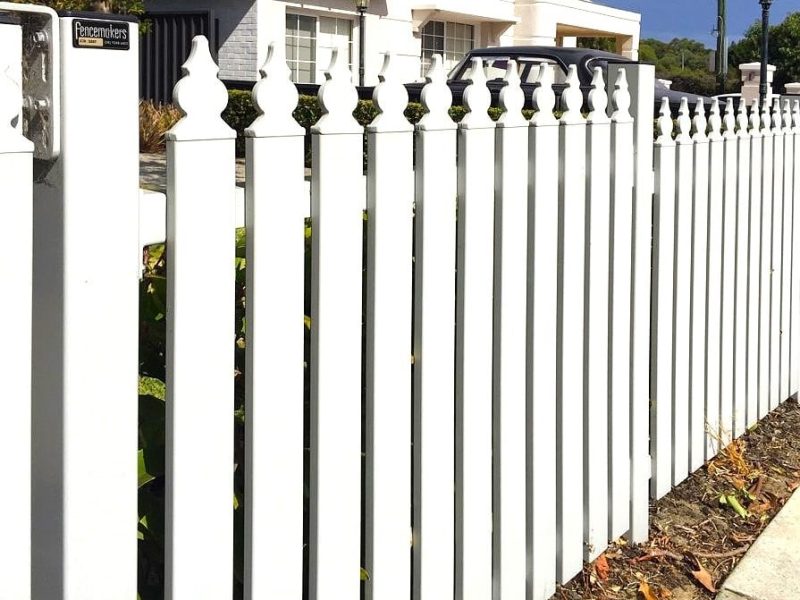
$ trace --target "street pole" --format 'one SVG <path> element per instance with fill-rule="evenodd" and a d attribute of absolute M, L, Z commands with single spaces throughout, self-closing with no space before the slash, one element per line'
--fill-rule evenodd
<path fill-rule="evenodd" d="M 760 77 L 759 93 L 760 99 L 760 106 L 766 106 L 768 91 L 768 62 L 769 40 L 769 12 L 772 0 L 760 0 L 762 8 L 762 45 L 761 54 Z"/>
<path fill-rule="evenodd" d="M 725 94 L 725 84 L 727 76 L 727 46 L 726 42 L 727 32 L 726 0 L 718 0 L 718 15 L 717 30 L 718 34 L 717 47 L 717 67 L 718 93 Z"/>
<path fill-rule="evenodd" d="M 365 85 L 365 24 L 366 20 L 365 15 L 367 8 L 363 3 L 359 3 L 358 9 L 359 15 L 359 86 L 362 87 Z"/>

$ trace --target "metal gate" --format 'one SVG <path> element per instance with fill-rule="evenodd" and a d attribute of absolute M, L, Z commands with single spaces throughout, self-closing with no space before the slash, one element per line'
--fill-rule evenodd
<path fill-rule="evenodd" d="M 150 100 L 160 103 L 168 103 L 172 101 L 172 91 L 181 75 L 181 66 L 188 57 L 192 39 L 199 34 L 208 37 L 213 53 L 216 48 L 216 29 L 212 11 L 203 11 L 158 13 L 147 13 L 143 18 L 147 28 L 141 38 L 140 47 L 141 64 L 140 77 L 140 94 L 142 99 Z"/>

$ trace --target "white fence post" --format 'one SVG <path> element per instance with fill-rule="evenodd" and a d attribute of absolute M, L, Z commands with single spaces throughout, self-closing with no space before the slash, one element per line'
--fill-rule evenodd
<path fill-rule="evenodd" d="M 675 220 L 675 143 L 672 138 L 673 124 L 668 99 L 663 98 L 658 125 L 659 135 L 655 142 L 655 191 L 653 203 L 653 270 L 651 354 L 652 368 L 652 385 L 651 450 L 653 465 L 651 484 L 651 495 L 658 500 L 671 489 L 672 453 L 672 402 L 673 312 Z"/>
<path fill-rule="evenodd" d="M 454 558 L 454 472 L 455 342 L 456 190 L 456 126 L 448 114 L 452 100 L 440 54 L 434 56 L 421 99 L 427 112 L 417 125 L 416 191 L 415 290 L 414 343 L 414 470 L 415 476 L 414 497 L 413 600 L 449 600 L 453 598 Z"/>
<path fill-rule="evenodd" d="M 735 132 L 735 116 L 733 108 L 733 100 L 728 98 L 723 119 L 724 156 L 723 173 L 722 254 L 722 285 L 721 308 L 721 335 L 720 358 L 721 362 L 720 403 L 720 432 L 722 448 L 733 440 L 734 370 L 734 322 L 736 239 L 737 167 L 738 143 Z"/>
<path fill-rule="evenodd" d="M 794 150 L 795 136 L 790 101 L 786 98 L 783 105 L 784 145 L 784 163 L 783 222 L 781 252 L 781 297 L 780 320 L 780 369 L 779 402 L 784 402 L 793 393 L 790 387 L 790 331 L 792 238 L 794 187 Z"/>
<path fill-rule="evenodd" d="M 528 244 L 527 203 L 528 168 L 528 123 L 521 113 L 525 99 L 516 62 L 509 60 L 505 77 L 505 86 L 500 93 L 500 105 L 505 111 L 499 120 L 496 131 L 494 287 L 494 370 L 493 379 L 494 413 L 493 491 L 494 495 L 494 541 L 493 598 L 525 597 L 526 581 L 526 335 L 527 252 Z"/>
<path fill-rule="evenodd" d="M 780 107 L 780 98 L 775 98 L 772 109 L 774 135 L 773 140 L 772 202 L 771 260 L 770 281 L 771 297 L 770 312 L 769 393 L 769 406 L 771 411 L 781 403 L 780 395 L 781 311 L 781 273 L 783 226 L 783 211 L 784 145 L 786 131 Z"/>
<path fill-rule="evenodd" d="M 709 142 L 706 132 L 708 124 L 705 113 L 705 106 L 702 100 L 698 100 L 695 110 L 693 139 L 694 145 L 693 209 L 692 268 L 691 344 L 690 353 L 690 370 L 689 471 L 693 472 L 702 466 L 705 461 L 706 417 L 705 412 L 706 390 L 706 353 L 707 349 L 706 320 L 709 188 Z"/>
<path fill-rule="evenodd" d="M 365 565 L 370 577 L 366 585 L 366 598 L 373 600 L 409 600 L 411 586 L 411 555 L 409 544 L 411 525 L 411 357 L 413 212 L 414 190 L 413 155 L 413 128 L 403 114 L 409 98 L 407 91 L 395 74 L 391 54 L 387 54 L 372 97 L 379 114 L 368 127 L 367 239 L 366 404 L 366 464 Z"/>
<path fill-rule="evenodd" d="M 673 451 L 672 468 L 672 484 L 677 485 L 685 479 L 689 472 L 689 421 L 691 326 L 691 283 L 693 194 L 694 144 L 690 134 L 692 126 L 687 99 L 682 98 L 677 121 L 675 186 L 674 257 L 674 344 L 672 350 L 673 379 L 672 422 Z"/>
<path fill-rule="evenodd" d="M 0 321 L 0 379 L 3 383 L 2 414 L 0 421 L 0 454 L 3 458 L 4 491 L 0 498 L 0 509 L 6 517 L 0 547 L 0 600 L 29 600 L 31 596 L 30 528 L 31 524 L 31 384 L 32 218 L 33 144 L 22 136 L 13 123 L 18 119 L 21 102 L 21 89 L 9 78 L 5 53 L 0 60 L 0 238 L 9 250 L 0 259 L 0 280 L 3 284 L 2 312 L 7 316 Z M 0 46 L 7 43 L 21 49 L 20 27 L 0 22 Z"/>
<path fill-rule="evenodd" d="M 611 96 L 611 163 L 610 286 L 609 292 L 610 314 L 609 343 L 610 353 L 608 410 L 609 414 L 609 502 L 608 539 L 617 539 L 630 528 L 631 468 L 630 446 L 631 442 L 630 408 L 631 396 L 631 324 L 634 156 L 633 148 L 634 123 L 630 113 L 631 100 L 625 69 L 619 68 L 613 78 L 614 89 Z"/>
<path fill-rule="evenodd" d="M 557 316 L 558 312 L 557 291 L 558 226 L 559 222 L 558 197 L 558 181 L 553 175 L 558 169 L 559 145 L 559 124 L 554 116 L 555 96 L 552 88 L 554 77 L 553 66 L 542 62 L 532 100 L 537 112 L 532 116 L 529 131 L 528 184 L 528 229 L 529 233 L 527 309 L 528 317 L 526 325 L 527 345 L 527 476 L 528 518 L 527 543 L 530 550 L 528 565 L 531 574 L 528 593 L 532 600 L 548 600 L 555 592 L 556 568 L 556 372 Z"/>
<path fill-rule="evenodd" d="M 706 354 L 706 460 L 713 458 L 720 449 L 720 362 L 722 271 L 722 242 L 724 169 L 724 141 L 721 134 L 721 119 L 718 100 L 714 99 L 710 110 L 709 123 L 709 167 L 708 244 L 706 302 L 707 345 Z"/>
<path fill-rule="evenodd" d="M 652 231 L 653 157 L 652 117 L 654 101 L 654 67 L 650 65 L 624 66 L 631 91 L 634 132 L 635 166 L 634 171 L 633 246 L 632 250 L 633 270 L 632 291 L 630 436 L 631 476 L 631 494 L 629 539 L 636 543 L 645 541 L 648 537 L 649 523 L 649 483 L 651 468 L 649 451 L 650 379 L 650 325 L 651 305 Z"/>
<path fill-rule="evenodd" d="M 761 265 L 759 347 L 759 418 L 766 416 L 770 410 L 770 340 L 771 280 L 772 224 L 772 209 L 773 187 L 772 182 L 774 139 L 773 123 L 768 103 L 765 102 L 761 109 L 762 155 L 760 179 L 761 185 Z"/>
<path fill-rule="evenodd" d="M 750 144 L 749 185 L 750 189 L 749 208 L 750 221 L 749 226 L 748 316 L 747 351 L 747 415 L 746 427 L 750 427 L 758 421 L 759 391 L 759 334 L 761 283 L 761 239 L 762 195 L 761 174 L 763 153 L 762 148 L 763 137 L 761 131 L 761 123 L 757 99 L 751 107 L 749 123 L 750 131 Z"/>
<path fill-rule="evenodd" d="M 738 180 L 738 187 L 736 211 L 736 233 L 734 341 L 734 422 L 733 436 L 737 437 L 745 433 L 747 417 L 748 348 L 747 347 L 749 318 L 748 303 L 749 261 L 750 183 L 750 152 L 751 142 L 748 130 L 749 124 L 745 102 L 740 102 L 737 118 L 738 158 L 737 168 Z"/>
<path fill-rule="evenodd" d="M 52 75 L 60 74 L 60 153 L 57 159 L 44 163 L 34 184 L 32 394 L 32 596 L 38 600 L 77 598 L 84 600 L 135 597 L 137 581 L 137 503 L 139 284 L 142 249 L 139 244 L 138 133 L 138 25 L 118 21 L 118 28 L 129 32 L 130 49 L 123 51 L 75 49 L 70 41 L 74 17 L 59 17 L 53 10 L 42 7 L 61 33 L 52 40 L 62 57 Z"/>
<path fill-rule="evenodd" d="M 491 100 L 481 59 L 473 59 L 470 75 L 472 82 L 464 91 L 464 101 L 468 113 L 458 127 L 458 219 L 456 325 L 456 566 L 455 591 L 457 599 L 488 598 L 492 590 L 492 369 L 494 206 L 495 125 L 487 114 Z"/>
<path fill-rule="evenodd" d="M 311 600 L 356 600 L 360 592 L 361 462 L 361 387 L 363 206 L 363 129 L 351 115 L 357 104 L 357 96 L 345 57 L 339 49 L 335 49 L 318 96 L 324 115 L 312 129 L 312 264 L 311 289 L 311 437 L 310 487 L 309 594 Z"/>
<path fill-rule="evenodd" d="M 217 79 L 218 68 L 211 57 L 207 39 L 200 35 L 193 40 L 191 54 L 183 67 L 184 76 L 175 87 L 174 97 L 185 116 L 167 133 L 167 249 L 168 253 L 167 334 L 167 394 L 165 554 L 165 597 L 169 600 L 230 598 L 233 573 L 233 440 L 234 304 L 234 132 L 219 117 L 228 102 L 225 86 Z"/>
<path fill-rule="evenodd" d="M 584 418 L 583 426 L 584 494 L 583 500 L 585 560 L 592 561 L 604 551 L 608 544 L 609 476 L 609 313 L 610 220 L 611 126 L 606 112 L 608 100 L 601 68 L 596 66 L 588 101 L 590 111 L 587 118 L 586 137 L 587 174 L 586 181 L 586 260 L 587 286 L 584 291 L 586 306 L 586 345 L 584 349 L 586 376 L 586 391 L 583 401 Z"/>
<path fill-rule="evenodd" d="M 584 312 L 586 196 L 585 184 L 586 170 L 586 124 L 581 112 L 583 100 L 579 85 L 576 66 L 571 64 L 562 98 L 563 114 L 560 121 L 559 188 L 559 303 L 557 353 L 557 525 L 561 543 L 557 560 L 557 581 L 564 584 L 582 569 L 583 561 L 583 440 L 575 434 L 575 424 L 583 422 L 585 383 L 585 325 Z"/>
<path fill-rule="evenodd" d="M 260 115 L 247 130 L 246 193 L 245 215 L 247 252 L 246 313 L 246 370 L 245 597 L 249 600 L 271 597 L 298 600 L 303 594 L 304 335 L 304 219 L 309 200 L 304 184 L 304 131 L 292 117 L 299 95 L 290 78 L 290 72 L 277 45 L 271 44 L 266 62 L 261 71 L 263 77 L 253 89 L 253 101 Z"/>
<path fill-rule="evenodd" d="M 792 120 L 794 139 L 794 164 L 793 209 L 791 287 L 791 316 L 790 369 L 791 373 L 790 384 L 790 393 L 796 397 L 800 391 L 800 101 L 795 100 L 793 105 Z"/>

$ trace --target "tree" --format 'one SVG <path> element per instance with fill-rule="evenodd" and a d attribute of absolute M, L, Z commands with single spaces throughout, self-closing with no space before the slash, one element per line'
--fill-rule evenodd
<path fill-rule="evenodd" d="M 58 10 L 87 11 L 93 11 L 122 14 L 140 15 L 144 13 L 144 0 L 11 0 L 12 2 L 19 3 L 36 4 L 48 6 Z"/>
<path fill-rule="evenodd" d="M 800 81 L 800 12 L 795 12 L 788 15 L 782 23 L 770 27 L 768 62 L 776 66 L 776 71 L 772 88 L 777 92 L 782 91 L 786 83 Z M 731 64 L 735 69 L 739 64 L 751 62 L 761 62 L 761 50 L 762 28 L 760 22 L 756 22 L 748 28 L 743 38 L 731 45 L 729 55 Z"/>

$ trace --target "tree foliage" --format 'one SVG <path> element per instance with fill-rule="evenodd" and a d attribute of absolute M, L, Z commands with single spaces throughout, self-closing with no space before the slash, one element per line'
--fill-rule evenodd
<path fill-rule="evenodd" d="M 48 6 L 57 10 L 84 11 L 93 11 L 122 14 L 140 15 L 145 12 L 144 5 L 144 0 L 10 0 L 16 3 L 36 4 Z"/>
<path fill-rule="evenodd" d="M 782 23 L 770 27 L 769 38 L 768 62 L 776 66 L 776 72 L 774 77 L 773 88 L 776 92 L 782 92 L 786 83 L 796 82 L 800 81 L 800 12 L 795 12 L 788 15 Z M 739 64 L 751 62 L 761 62 L 762 27 L 760 22 L 756 22 L 748 28 L 743 38 L 731 45 L 729 53 L 729 63 L 737 69 Z"/>

